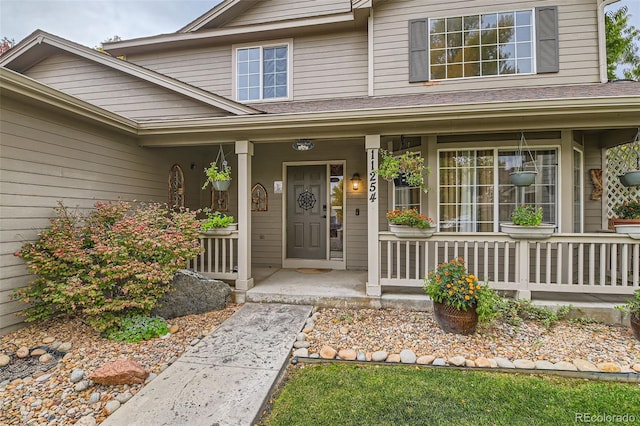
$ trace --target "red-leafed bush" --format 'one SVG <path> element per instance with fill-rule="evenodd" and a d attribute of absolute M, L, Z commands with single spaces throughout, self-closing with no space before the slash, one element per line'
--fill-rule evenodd
<path fill-rule="evenodd" d="M 26 287 L 16 290 L 14 297 L 32 305 L 23 312 L 27 321 L 44 319 L 60 314 L 78 315 L 99 331 L 120 323 L 120 317 L 126 314 L 147 314 L 169 289 L 169 283 L 177 270 L 185 267 L 187 260 L 196 257 L 200 252 L 198 237 L 199 224 L 194 211 L 174 212 L 159 204 L 140 204 L 133 206 L 127 202 L 99 203 L 85 216 L 60 204 L 56 209 L 57 217 L 52 218 L 50 227 L 39 234 L 39 239 L 32 243 L 26 243 L 16 255 L 26 259 L 28 270 L 37 277 Z"/>

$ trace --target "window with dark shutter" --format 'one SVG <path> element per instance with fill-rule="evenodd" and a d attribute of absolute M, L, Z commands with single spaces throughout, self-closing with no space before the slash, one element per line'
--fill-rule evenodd
<path fill-rule="evenodd" d="M 558 26 L 557 6 L 550 6 L 548 7 L 540 7 L 536 8 L 536 22 L 537 44 L 537 73 L 550 73 L 559 72 Z"/>
<path fill-rule="evenodd" d="M 421 82 L 429 80 L 429 67 L 428 44 L 427 28 L 428 24 L 428 19 L 424 18 L 409 21 L 409 82 Z"/>

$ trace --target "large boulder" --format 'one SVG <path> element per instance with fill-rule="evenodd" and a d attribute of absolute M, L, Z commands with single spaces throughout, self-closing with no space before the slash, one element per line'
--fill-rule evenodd
<path fill-rule="evenodd" d="M 106 385 L 132 384 L 143 383 L 150 373 L 135 361 L 126 359 L 120 359 L 116 361 L 106 363 L 91 374 L 88 378 L 96 383 Z"/>
<path fill-rule="evenodd" d="M 224 309 L 232 291 L 228 284 L 218 280 L 208 278 L 195 272 L 183 269 L 178 271 L 175 275 L 171 285 L 171 290 L 159 302 L 158 306 L 151 311 L 152 315 L 156 315 L 168 319 L 194 314 L 200 314 L 215 310 L 219 310 Z"/>

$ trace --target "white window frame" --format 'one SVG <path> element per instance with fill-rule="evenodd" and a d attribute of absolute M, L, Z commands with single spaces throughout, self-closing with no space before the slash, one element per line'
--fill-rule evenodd
<path fill-rule="evenodd" d="M 480 12 L 473 14 L 444 16 L 444 17 L 429 18 L 427 24 L 427 42 L 429 58 L 428 69 L 429 80 L 432 81 L 465 80 L 483 78 L 510 77 L 515 76 L 532 75 L 537 74 L 537 62 L 536 29 L 536 13 L 535 8 L 524 8 L 504 11 L 488 12 Z M 473 15 L 493 14 L 512 13 L 520 12 L 523 11 L 531 11 L 532 16 L 531 31 L 531 59 L 532 63 L 531 72 L 527 73 L 499 74 L 462 77 L 442 78 L 433 78 L 431 74 L 431 68 L 433 64 L 431 61 L 431 53 L 432 49 L 431 44 L 431 23 L 433 20 L 440 19 L 455 18 Z M 482 59 L 478 62 L 482 68 Z M 462 62 L 463 67 L 466 62 Z M 447 34 L 446 29 L 444 34 Z"/>
<path fill-rule="evenodd" d="M 254 103 L 275 102 L 293 100 L 293 68 L 292 64 L 293 56 L 293 39 L 285 39 L 273 40 L 262 43 L 250 43 L 236 44 L 232 45 L 232 95 L 234 100 L 245 103 Z M 282 47 L 287 46 L 287 97 L 281 97 L 264 99 L 262 83 L 264 76 L 262 66 L 262 53 L 264 48 Z M 238 100 L 237 55 L 238 50 L 252 48 L 260 48 L 261 52 L 260 69 L 260 98 L 249 100 Z"/>
<path fill-rule="evenodd" d="M 493 151 L 494 160 L 493 169 L 493 174 L 494 178 L 493 185 L 494 190 L 493 213 L 493 232 L 500 232 L 500 214 L 499 216 L 500 205 L 499 200 L 496 200 L 495 195 L 499 193 L 499 187 L 500 183 L 498 178 L 500 167 L 498 159 L 500 151 L 518 151 L 518 146 L 482 147 L 476 147 L 463 146 L 454 148 L 442 148 L 437 150 L 437 176 L 438 188 L 437 201 L 436 222 L 439 229 L 441 218 L 440 176 L 441 172 L 440 161 L 440 154 L 443 152 L 466 151 L 480 151 L 489 150 Z M 559 166 L 557 166 L 555 172 L 556 202 L 556 206 L 554 222 L 558 228 L 560 225 L 560 204 L 562 188 L 559 179 Z M 531 151 L 556 150 L 557 164 L 560 164 L 561 156 L 561 147 L 558 145 L 548 145 L 539 145 L 531 146 Z M 450 231 L 453 232 L 463 232 L 461 231 Z"/>

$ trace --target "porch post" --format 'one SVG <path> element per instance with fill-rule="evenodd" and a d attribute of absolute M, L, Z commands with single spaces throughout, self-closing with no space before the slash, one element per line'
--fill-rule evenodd
<path fill-rule="evenodd" d="M 379 181 L 378 177 L 374 172 L 378 167 L 378 157 L 380 146 L 380 135 L 365 135 L 365 144 L 367 159 L 368 206 L 367 210 L 368 242 L 368 276 L 366 286 L 366 296 L 381 297 L 381 288 L 379 278 L 379 241 L 378 237 L 379 229 Z"/>
<path fill-rule="evenodd" d="M 517 262 L 518 266 L 516 280 L 517 278 L 516 288 L 517 286 L 516 295 L 516 299 L 524 299 L 531 300 L 531 292 L 529 289 L 530 263 L 529 248 L 529 240 L 519 240 L 516 242 Z"/>
<path fill-rule="evenodd" d="M 236 303 L 243 303 L 245 298 L 244 292 L 245 292 L 253 287 L 253 279 L 251 269 L 251 213 L 250 208 L 252 159 L 253 153 L 253 144 L 249 141 L 235 141 L 235 151 L 238 157 L 238 268 L 238 276 L 236 280 L 236 290 L 241 293 L 236 295 Z"/>

